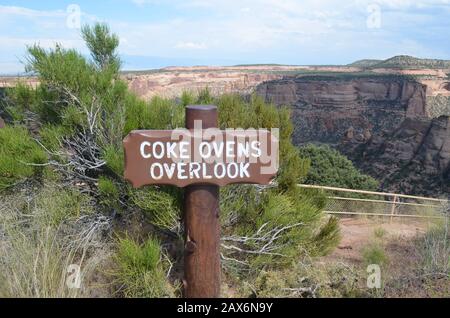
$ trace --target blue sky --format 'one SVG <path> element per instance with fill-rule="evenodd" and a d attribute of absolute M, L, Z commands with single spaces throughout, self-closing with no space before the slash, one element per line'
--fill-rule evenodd
<path fill-rule="evenodd" d="M 32 1 L 10 1 L 0 0 L 0 73 L 16 74 L 22 71 L 26 45 L 37 43 L 45 47 L 52 47 L 56 43 L 88 53 L 79 34 L 79 25 L 91 24 L 97 21 L 107 22 L 121 40 L 119 51 L 124 62 L 124 69 L 146 69 L 174 65 L 227 65 L 256 63 L 305 64 L 346 64 L 361 58 L 387 58 L 394 55 L 403 54 L 433 58 L 450 59 L 450 0 L 222 0 L 146 0 L 52 1 L 48 0 Z"/>

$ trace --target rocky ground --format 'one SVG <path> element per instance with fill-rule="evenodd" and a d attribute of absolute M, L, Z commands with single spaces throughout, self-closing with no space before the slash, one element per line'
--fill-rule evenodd
<path fill-rule="evenodd" d="M 365 247 L 373 240 L 375 231 L 382 229 L 384 238 L 389 241 L 401 240 L 410 241 L 414 238 L 424 234 L 430 225 L 425 221 L 398 219 L 391 221 L 387 218 L 382 219 L 355 217 L 345 217 L 340 219 L 340 226 L 342 238 L 338 247 L 333 252 L 322 259 L 322 261 L 329 262 L 342 261 L 354 265 L 363 262 L 362 252 Z"/>
<path fill-rule="evenodd" d="M 340 219 L 340 225 L 342 237 L 340 244 L 331 254 L 316 260 L 318 266 L 332 267 L 337 265 L 352 268 L 352 273 L 360 273 L 355 277 L 347 277 L 354 280 L 355 288 L 365 296 L 386 297 L 448 297 L 450 293 L 450 283 L 448 275 L 435 271 L 428 272 L 423 268 L 427 267 L 424 257 L 425 247 L 421 243 L 434 225 L 433 221 L 396 219 L 392 220 L 380 218 L 345 217 Z M 368 274 L 366 270 L 367 263 L 373 258 L 367 251 L 371 251 L 374 255 L 374 245 L 379 249 L 378 255 L 382 255 L 383 262 L 381 266 L 381 273 L 382 289 L 368 289 L 366 283 Z M 438 255 L 435 250 L 433 255 Z"/>

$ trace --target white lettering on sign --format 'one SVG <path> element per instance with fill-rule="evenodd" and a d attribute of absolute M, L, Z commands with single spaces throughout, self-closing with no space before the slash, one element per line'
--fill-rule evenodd
<path fill-rule="evenodd" d="M 231 179 L 242 178 L 249 178 L 250 176 L 248 169 L 251 163 L 237 162 L 224 163 L 220 162 L 216 163 L 211 171 L 208 172 L 206 163 L 191 162 L 187 163 L 181 161 L 169 164 L 156 162 L 151 164 L 150 169 L 150 174 L 151 178 L 157 180 L 162 179 L 164 175 L 171 180 L 175 177 L 180 180 L 189 179 L 209 179 L 213 178 L 222 179 L 226 177 Z M 260 141 L 254 140 L 250 142 L 246 141 L 240 142 L 231 141 L 221 142 L 210 142 L 204 141 L 199 144 L 199 154 L 202 159 L 208 159 L 212 157 L 221 158 L 224 154 L 227 159 L 232 158 L 257 158 L 261 156 Z M 167 158 L 172 159 L 176 158 L 189 159 L 189 142 L 163 142 L 157 141 L 152 143 L 148 141 L 143 141 L 140 146 L 140 153 L 142 158 L 147 159 L 151 158 L 160 159 Z"/>
<path fill-rule="evenodd" d="M 207 128 L 198 132 L 180 129 L 169 131 L 162 130 L 148 131 L 133 131 L 124 139 L 125 157 L 125 178 L 132 182 L 133 186 L 137 187 L 148 184 L 169 184 L 182 187 L 192 184 L 214 184 L 222 186 L 233 183 L 249 183 L 268 184 L 276 175 L 278 167 L 278 131 L 258 130 L 249 129 L 245 130 L 220 130 Z"/>
<path fill-rule="evenodd" d="M 140 148 L 140 153 L 143 158 L 146 159 L 150 158 L 152 156 L 148 153 L 146 153 L 146 149 L 144 148 L 152 146 L 151 145 L 151 143 L 146 141 L 145 141 L 141 143 Z"/>
<path fill-rule="evenodd" d="M 180 158 L 185 159 L 189 159 L 189 155 L 188 150 L 189 142 L 180 142 Z"/>
<path fill-rule="evenodd" d="M 155 163 L 151 165 L 150 170 L 150 174 L 153 179 L 158 180 L 162 178 L 163 176 L 163 169 L 162 164 L 158 163 Z M 156 168 L 158 168 L 157 172 L 155 172 Z M 159 174 L 156 174 L 157 173 Z"/>
<path fill-rule="evenodd" d="M 206 163 L 189 162 L 189 163 L 180 162 L 172 164 L 155 162 L 150 165 L 150 174 L 151 178 L 159 181 L 165 174 L 169 180 L 175 177 L 178 179 L 207 179 L 216 178 L 221 179 L 225 177 L 232 179 L 250 177 L 248 169 L 251 163 L 238 163 L 234 162 L 228 163 L 218 163 L 213 167 L 212 171 L 208 171 Z"/>
<path fill-rule="evenodd" d="M 255 140 L 250 143 L 249 142 L 237 143 L 233 141 L 219 142 L 201 142 L 199 146 L 199 153 L 203 159 L 207 159 L 213 156 L 221 158 L 224 153 L 224 147 L 227 158 L 244 157 L 248 158 L 251 157 L 257 158 L 261 156 L 260 142 Z M 153 157 L 157 159 L 167 158 L 172 159 L 174 158 L 189 159 L 189 142 L 168 142 L 164 143 L 159 141 L 152 143 L 147 141 L 143 141 L 140 146 L 140 154 L 145 159 L 151 158 Z"/>

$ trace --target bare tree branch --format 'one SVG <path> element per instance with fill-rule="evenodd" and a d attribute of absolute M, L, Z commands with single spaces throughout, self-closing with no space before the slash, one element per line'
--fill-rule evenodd
<path fill-rule="evenodd" d="M 229 245 L 222 243 L 221 245 L 224 249 L 246 254 L 254 254 L 278 256 L 284 257 L 286 255 L 276 252 L 284 245 L 276 244 L 276 243 L 282 233 L 290 229 L 303 225 L 303 223 L 297 223 L 281 227 L 276 227 L 272 229 L 266 230 L 268 223 L 264 223 L 256 232 L 253 236 L 226 236 L 222 238 L 222 242 L 233 242 L 238 244 L 232 245 L 234 244 Z"/>

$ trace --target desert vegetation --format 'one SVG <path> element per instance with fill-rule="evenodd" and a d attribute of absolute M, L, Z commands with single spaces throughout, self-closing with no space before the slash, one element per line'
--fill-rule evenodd
<path fill-rule="evenodd" d="M 359 262 L 329 261 L 328 257 L 340 243 L 338 220 L 322 213 L 327 197 L 315 190 L 296 187 L 298 183 L 322 184 L 371 190 L 377 188 L 377 181 L 358 172 L 347 159 L 328 147 L 309 145 L 298 149 L 291 142 L 293 129 L 288 108 L 275 106 L 256 96 L 243 97 L 236 94 L 213 95 L 210 90 L 188 91 L 173 99 L 154 97 L 146 102 L 130 91 L 120 76 L 121 62 L 118 56 L 118 39 L 104 23 L 82 28 L 82 35 L 92 55 L 88 58 L 76 51 L 58 46 L 48 50 L 36 45 L 27 48 L 26 70 L 41 83 L 35 88 L 21 82 L 7 90 L 0 104 L 0 113 L 7 123 L 0 131 L 0 262 L 0 297 L 180 297 L 182 292 L 183 262 L 182 189 L 165 186 L 150 186 L 135 190 L 123 179 L 124 159 L 122 140 L 131 131 L 137 129 L 171 129 L 184 126 L 184 107 L 189 104 L 214 104 L 218 106 L 220 128 L 280 128 L 280 171 L 271 186 L 233 185 L 221 188 L 220 216 L 222 227 L 221 253 L 223 277 L 222 296 L 247 297 L 356 297 L 403 296 L 403 286 L 413 286 L 412 291 L 426 290 L 426 296 L 448 296 L 449 254 L 450 242 L 447 222 L 436 223 L 428 232 L 407 243 L 409 270 L 397 272 L 395 265 L 406 259 L 395 260 L 392 242 L 382 228 L 375 230 L 370 241 L 361 251 Z M 371 290 L 366 287 L 366 264 L 378 264 L 388 273 L 381 289 Z"/>
<path fill-rule="evenodd" d="M 306 177 L 310 161 L 302 158 L 291 142 L 292 127 L 288 109 L 275 107 L 254 96 L 248 99 L 232 94 L 212 96 L 208 89 L 197 92 L 186 92 L 176 99 L 153 98 L 147 103 L 131 93 L 119 75 L 121 63 L 117 53 L 118 39 L 105 24 L 82 28 L 82 35 L 91 53 L 90 59 L 73 50 L 57 46 L 52 49 L 44 49 L 38 45 L 28 47 L 26 70 L 40 79 L 36 89 L 23 84 L 7 90 L 1 105 L 2 115 L 7 121 L 6 128 L 0 130 L 0 188 L 2 200 L 0 207 L 0 262 L 5 270 L 0 276 L 0 295 L 10 297 L 66 297 L 89 296 L 142 297 L 166 297 L 181 296 L 180 283 L 183 254 L 181 216 L 182 190 L 171 187 L 147 187 L 136 190 L 124 181 L 122 139 L 133 129 L 169 129 L 184 126 L 184 107 L 188 104 L 216 104 L 219 108 L 221 128 L 231 127 L 280 128 L 280 151 L 281 167 L 273 186 L 233 185 L 221 189 L 222 253 L 224 284 L 228 286 L 249 286 L 264 273 L 279 275 L 296 265 L 300 257 L 326 254 L 338 243 L 339 231 L 336 219 L 324 216 L 321 211 L 325 199 L 318 193 L 299 188 L 295 185 Z M 78 268 L 81 274 L 80 288 L 72 288 L 77 281 L 71 281 Z"/>
<path fill-rule="evenodd" d="M 301 157 L 310 159 L 310 168 L 304 181 L 306 184 L 332 186 L 344 188 L 366 190 L 376 191 L 378 187 L 378 181 L 371 177 L 362 173 L 355 167 L 351 161 L 337 151 L 326 145 L 319 145 L 309 144 L 299 148 Z"/>
<path fill-rule="evenodd" d="M 442 115 L 450 116 L 450 97 L 441 95 L 436 95 L 438 96 L 431 96 L 427 97 L 427 103 L 429 111 L 431 117 L 435 117 L 444 116 Z"/>
<path fill-rule="evenodd" d="M 255 297 L 374 297 L 449 297 L 449 254 L 448 245 L 450 241 L 445 223 L 435 222 L 426 229 L 424 234 L 408 237 L 402 236 L 392 230 L 396 225 L 382 220 L 371 220 L 373 230 L 365 240 L 346 252 L 347 245 L 341 246 L 330 255 L 317 258 L 301 257 L 295 265 L 287 270 L 275 271 L 261 271 L 254 281 L 241 283 L 236 292 L 238 296 Z M 378 265 L 380 269 L 380 286 L 375 288 L 368 287 L 369 266 Z M 364 238 L 354 232 L 352 240 L 360 240 Z M 353 220 L 362 224 L 366 224 L 367 220 Z M 404 222 L 397 225 L 404 226 Z"/>
<path fill-rule="evenodd" d="M 375 63 L 369 66 L 371 68 L 384 68 L 415 69 L 428 68 L 432 69 L 439 68 L 445 69 L 450 67 L 450 61 L 446 60 L 432 59 L 425 59 L 417 58 L 412 56 L 404 55 L 398 55 L 385 60 L 378 63 Z"/>

